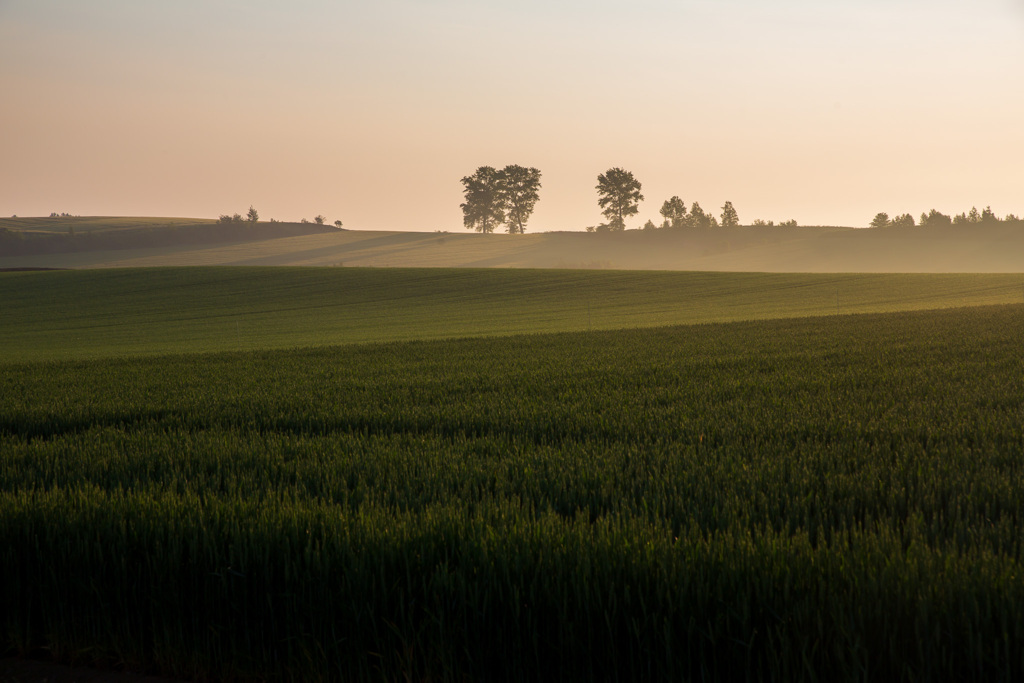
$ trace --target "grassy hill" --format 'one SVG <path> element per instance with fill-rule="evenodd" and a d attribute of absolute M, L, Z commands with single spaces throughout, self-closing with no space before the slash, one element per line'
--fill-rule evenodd
<path fill-rule="evenodd" d="M 0 328 L 3 361 L 282 348 L 372 342 L 607 329 L 1015 303 L 1024 302 L 1024 277 L 1017 275 L 974 275 L 870 274 L 852 275 L 492 269 L 448 269 L 276 268 L 241 267 L 235 268 L 164 268 L 16 273 L 0 273 L 0 299 L 3 303 L 3 323 Z"/>
<path fill-rule="evenodd" d="M 41 218 L 0 218 L 0 268 L 48 267 L 53 268 L 100 265 L 107 254 L 124 255 L 131 250 L 146 250 L 156 253 L 172 253 L 177 250 L 228 246 L 256 242 L 265 243 L 296 236 L 315 235 L 338 231 L 335 227 L 306 223 L 223 223 L 209 219 L 174 218 L 89 217 L 62 216 Z"/>
<path fill-rule="evenodd" d="M 50 235 L 68 234 L 73 232 L 82 235 L 91 232 L 95 234 L 114 232 L 120 232 L 203 225 L 213 225 L 217 222 L 213 219 L 170 217 L 122 217 L 100 216 L 54 216 L 52 217 L 22 217 L 0 218 L 0 229 L 23 232 L 29 238 Z"/>
<path fill-rule="evenodd" d="M 1014 223 L 985 226 L 870 230 L 834 227 L 744 227 L 703 231 L 628 231 L 616 234 L 561 232 L 509 236 L 505 234 L 395 232 L 346 230 L 312 224 L 270 223 L 225 225 L 196 219 L 134 218 L 62 218 L 0 219 L 0 269 L 32 267 L 75 268 L 212 265 L 254 266 L 261 265 L 405 267 L 487 267 L 786 272 L 1024 272 L 1024 228 Z"/>

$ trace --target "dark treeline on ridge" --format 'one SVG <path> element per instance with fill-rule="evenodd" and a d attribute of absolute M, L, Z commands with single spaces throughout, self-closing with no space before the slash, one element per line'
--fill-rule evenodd
<path fill-rule="evenodd" d="M 989 206 L 980 212 L 973 206 L 970 211 L 951 216 L 932 209 L 927 213 L 921 213 L 919 222 L 915 224 L 913 216 L 909 214 L 897 215 L 890 219 L 887 213 L 879 212 L 872 220 L 868 227 L 875 228 L 911 228 L 916 226 L 923 227 L 945 227 L 953 225 L 961 226 L 982 225 L 993 226 L 1001 223 L 1014 224 L 1023 224 L 1022 219 L 1011 213 L 1000 219 Z"/>

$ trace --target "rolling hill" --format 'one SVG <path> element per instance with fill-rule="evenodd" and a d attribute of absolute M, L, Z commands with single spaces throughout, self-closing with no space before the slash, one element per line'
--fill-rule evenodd
<path fill-rule="evenodd" d="M 1020 304 L 1024 298 L 1024 276 L 1007 274 L 805 274 L 421 268 L 415 269 L 252 267 L 194 267 L 12 273 L 0 273 L 0 301 L 4 302 L 0 339 L 2 362 L 324 346 L 358 343 L 653 327 L 669 325 L 916 310 L 999 304 Z"/>
<path fill-rule="evenodd" d="M 616 234 L 560 232 L 521 235 L 340 230 L 327 226 L 288 223 L 228 224 L 190 219 L 56 218 L 52 219 L 0 219 L 0 268 L 88 268 L 212 265 L 251 266 L 484 267 L 777 272 L 1024 272 L 1024 228 L 1014 224 L 987 226 L 871 230 L 833 227 L 744 227 L 706 231 L 628 231 Z M 46 248 L 26 249 L 26 243 L 51 241 Z"/>

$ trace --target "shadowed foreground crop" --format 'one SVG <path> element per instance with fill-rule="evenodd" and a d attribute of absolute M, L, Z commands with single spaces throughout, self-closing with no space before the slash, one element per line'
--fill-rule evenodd
<path fill-rule="evenodd" d="M 701 680 L 1019 680 L 1024 670 L 1024 583 L 1021 578 L 1024 324 L 1020 305 L 943 311 L 324 349 L 8 365 L 0 371 L 0 621 L 7 652 L 49 651 L 61 661 L 138 664 L 174 676 L 287 680 Z"/>

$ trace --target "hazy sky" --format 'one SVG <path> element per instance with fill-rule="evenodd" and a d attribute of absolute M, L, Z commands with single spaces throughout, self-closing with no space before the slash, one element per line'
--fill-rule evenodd
<path fill-rule="evenodd" d="M 990 204 L 997 214 L 1024 214 L 1024 0 L 380 0 L 358 2 L 318 0 L 0 0 L 0 214 L 152 215 L 209 217 L 256 207 L 264 219 L 296 220 L 321 213 L 356 229 L 461 230 L 462 177 L 482 165 L 522 164 L 542 169 L 541 198 L 527 231 L 578 229 L 601 222 L 594 188 L 598 174 L 615 165 L 635 172 L 647 199 L 630 228 L 657 216 L 663 200 L 675 194 L 718 214 L 725 199 L 734 202 L 742 220 L 795 218 L 802 224 L 866 225 L 876 211 L 919 213 L 933 207 L 948 213 Z"/>

